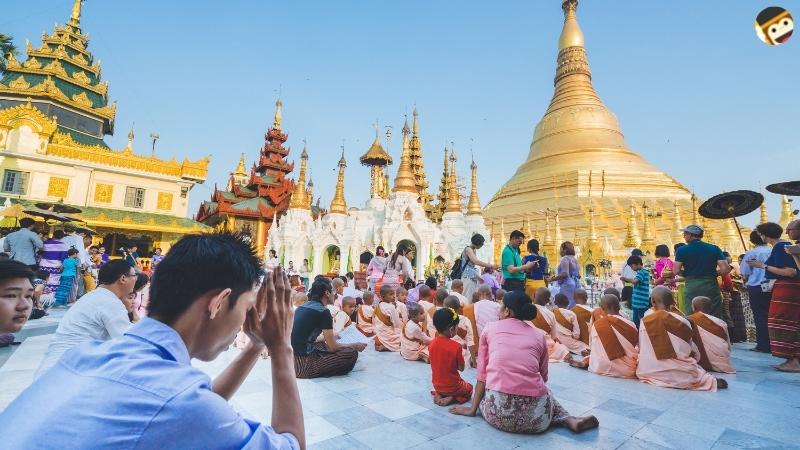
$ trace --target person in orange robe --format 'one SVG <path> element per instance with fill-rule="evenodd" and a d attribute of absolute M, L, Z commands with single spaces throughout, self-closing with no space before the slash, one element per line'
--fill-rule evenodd
<path fill-rule="evenodd" d="M 692 324 L 694 342 L 697 346 L 700 356 L 698 363 L 707 371 L 727 373 L 736 373 L 731 363 L 731 345 L 726 322 L 710 314 L 712 307 L 711 301 L 708 297 L 697 296 L 692 301 L 693 314 L 686 317 Z"/>
<path fill-rule="evenodd" d="M 449 292 L 443 288 L 439 288 L 435 293 L 433 300 L 433 306 L 426 308 L 426 312 L 427 318 L 424 330 L 425 330 L 431 338 L 436 337 L 436 331 L 433 321 L 433 317 L 436 311 L 443 308 L 445 299 L 449 296 Z"/>
<path fill-rule="evenodd" d="M 432 340 L 422 329 L 424 323 L 427 319 L 424 309 L 418 304 L 412 304 L 408 306 L 409 319 L 404 326 L 401 336 L 401 347 L 400 354 L 404 359 L 412 361 L 422 361 L 429 364 L 428 345 Z"/>
<path fill-rule="evenodd" d="M 403 329 L 403 323 L 395 306 L 395 289 L 390 285 L 383 285 L 380 289 L 381 302 L 374 309 L 372 325 L 375 333 L 374 340 L 375 351 L 385 351 L 400 352 L 400 335 Z"/>
<path fill-rule="evenodd" d="M 600 307 L 603 311 L 603 316 L 593 323 L 590 333 L 590 355 L 582 361 L 570 360 L 570 365 L 588 370 L 599 375 L 623 378 L 636 378 L 636 373 L 639 352 L 638 347 L 639 333 L 634 323 L 620 315 L 620 301 L 618 297 L 612 294 L 606 294 L 601 298 Z"/>
<path fill-rule="evenodd" d="M 530 322 L 532 326 L 538 328 L 544 332 L 548 348 L 549 362 L 560 362 L 566 360 L 570 353 L 568 348 L 559 342 L 556 333 L 556 322 L 555 315 L 545 306 L 549 303 L 550 293 L 547 288 L 541 287 L 536 290 L 535 304 L 537 311 L 536 317 Z"/>
<path fill-rule="evenodd" d="M 408 317 L 407 305 L 406 303 L 408 296 L 408 292 L 405 288 L 401 286 L 396 289 L 395 302 L 395 306 L 397 310 L 401 320 L 403 324 L 409 320 Z"/>
<path fill-rule="evenodd" d="M 569 298 L 564 294 L 558 293 L 555 297 L 554 302 L 555 306 L 552 311 L 556 320 L 556 333 L 559 342 L 566 346 L 571 352 L 580 354 L 583 356 L 589 355 L 589 345 L 580 340 L 580 326 L 576 314 L 567 308 L 569 304 Z"/>
<path fill-rule="evenodd" d="M 374 336 L 374 330 L 372 322 L 373 321 L 374 309 L 372 303 L 375 295 L 371 292 L 367 291 L 363 293 L 362 299 L 364 304 L 358 305 L 357 314 L 357 327 L 365 336 L 370 337 Z"/>
<path fill-rule="evenodd" d="M 709 374 L 699 365 L 695 356 L 697 349 L 692 340 L 692 330 L 690 322 L 682 316 L 669 310 L 674 304 L 673 292 L 665 286 L 658 286 L 651 291 L 651 304 L 653 310 L 642 319 L 639 332 L 640 355 L 636 375 L 643 382 L 659 386 L 680 389 L 714 391 L 727 388 L 727 381 L 718 379 Z"/>
<path fill-rule="evenodd" d="M 588 296 L 585 290 L 580 288 L 575 290 L 574 294 L 575 306 L 570 310 L 576 315 L 580 331 L 580 335 L 579 339 L 586 344 L 589 345 L 589 335 L 590 325 L 592 318 L 593 309 L 587 305 Z"/>
<path fill-rule="evenodd" d="M 464 316 L 460 300 L 457 296 L 451 295 L 445 299 L 444 307 L 454 309 L 459 315 L 459 321 L 455 336 L 453 336 L 453 340 L 461 344 L 464 349 L 464 359 L 468 362 L 469 366 L 473 368 L 477 367 L 477 346 L 474 344 L 475 340 L 475 333 L 471 322 L 468 317 Z"/>

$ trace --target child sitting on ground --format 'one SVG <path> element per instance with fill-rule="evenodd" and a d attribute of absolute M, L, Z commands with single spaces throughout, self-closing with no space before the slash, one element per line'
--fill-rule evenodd
<path fill-rule="evenodd" d="M 374 312 L 372 305 L 374 298 L 374 293 L 367 291 L 363 293 L 363 304 L 357 306 L 357 323 L 356 325 L 360 332 L 367 337 L 371 337 L 375 335 L 373 324 L 372 325 Z"/>
<path fill-rule="evenodd" d="M 505 290 L 501 288 L 496 291 L 495 296 L 495 300 L 498 304 L 502 304 L 503 303 L 503 299 L 506 293 L 506 291 Z"/>
<path fill-rule="evenodd" d="M 453 403 L 464 403 L 470 400 L 473 388 L 471 384 L 462 379 L 459 372 L 464 370 L 465 364 L 461 346 L 451 338 L 455 336 L 459 321 L 459 316 L 455 310 L 447 308 L 443 308 L 436 311 L 433 318 L 434 325 L 437 331 L 437 336 L 429 343 L 429 355 L 432 373 L 432 382 L 434 389 L 431 393 L 435 404 L 443 407 Z"/>
<path fill-rule="evenodd" d="M 400 335 L 403 328 L 403 324 L 399 316 L 395 303 L 395 291 L 393 287 L 384 284 L 380 289 L 381 302 L 375 307 L 373 317 L 374 343 L 376 351 L 389 351 L 396 352 L 400 351 Z"/>
<path fill-rule="evenodd" d="M 476 368 L 477 346 L 474 344 L 475 340 L 474 332 L 471 321 L 467 317 L 463 315 L 463 309 L 458 297 L 451 295 L 446 298 L 444 306 L 454 310 L 459 314 L 459 322 L 456 331 L 456 335 L 452 338 L 462 346 L 465 360 L 469 361 L 470 367 Z"/>
<path fill-rule="evenodd" d="M 428 345 L 432 340 L 423 330 L 423 325 L 427 318 L 423 307 L 418 304 L 412 304 L 408 306 L 409 319 L 405 325 L 401 337 L 401 348 L 400 353 L 403 358 L 407 360 L 414 361 L 420 360 L 426 363 L 429 363 Z"/>
<path fill-rule="evenodd" d="M 408 291 L 403 287 L 399 287 L 396 291 L 396 297 L 395 306 L 399 314 L 400 318 L 403 323 L 407 322 L 409 318 L 408 316 L 407 305 Z"/>

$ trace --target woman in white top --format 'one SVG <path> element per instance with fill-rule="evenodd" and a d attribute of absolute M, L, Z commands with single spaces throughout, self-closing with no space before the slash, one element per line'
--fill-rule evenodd
<path fill-rule="evenodd" d="M 463 296 L 471 302 L 474 293 L 478 286 L 481 275 L 481 269 L 476 268 L 479 266 L 487 268 L 496 269 L 496 266 L 482 261 L 476 256 L 476 251 L 480 249 L 484 244 L 485 240 L 484 236 L 476 233 L 471 238 L 471 244 L 465 248 L 461 255 L 460 261 L 463 267 L 461 279 L 463 283 Z"/>
<path fill-rule="evenodd" d="M 381 246 L 377 246 L 375 256 L 371 259 L 366 271 L 368 279 L 369 289 L 374 290 L 375 283 L 382 278 L 386 268 L 387 259 L 385 249 Z"/>
<path fill-rule="evenodd" d="M 396 250 L 386 264 L 386 268 L 382 276 L 382 286 L 390 286 L 396 290 L 404 282 L 408 280 L 414 281 L 414 275 L 410 260 L 413 259 L 413 249 L 409 248 L 404 244 L 398 244 Z M 401 276 L 403 279 L 401 282 Z"/>

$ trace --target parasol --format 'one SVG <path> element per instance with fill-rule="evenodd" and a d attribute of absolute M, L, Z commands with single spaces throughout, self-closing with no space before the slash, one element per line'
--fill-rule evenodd
<path fill-rule="evenodd" d="M 40 217 L 46 220 L 54 220 L 62 222 L 70 222 L 75 219 L 69 217 L 49 210 L 36 208 L 26 208 L 22 210 L 26 214 L 33 216 Z"/>
<path fill-rule="evenodd" d="M 763 195 L 754 191 L 742 190 L 738 190 L 717 195 L 709 199 L 700 206 L 698 210 L 701 216 L 711 219 L 732 219 L 736 227 L 743 245 L 743 248 L 747 248 L 738 223 L 736 217 L 742 216 L 757 210 L 764 200 Z"/>
<path fill-rule="evenodd" d="M 52 203 L 54 202 L 40 202 L 35 204 L 36 207 L 41 209 L 46 210 L 60 214 L 75 214 L 80 213 L 83 211 L 76 207 L 63 203 L 63 201 Z"/>
<path fill-rule="evenodd" d="M 14 220 L 9 222 L 8 221 L 8 226 L 19 226 L 19 219 L 28 217 L 32 217 L 24 212 L 22 205 L 17 203 L 0 210 L 0 226 L 6 226 L 6 218 Z"/>
<path fill-rule="evenodd" d="M 791 181 L 787 182 L 784 182 L 772 184 L 766 187 L 767 191 L 772 193 L 785 195 L 792 196 L 800 196 L 800 181 Z"/>

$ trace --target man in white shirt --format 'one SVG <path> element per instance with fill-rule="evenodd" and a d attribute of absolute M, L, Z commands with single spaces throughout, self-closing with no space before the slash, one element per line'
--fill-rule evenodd
<path fill-rule="evenodd" d="M 751 350 L 759 352 L 769 353 L 771 349 L 768 331 L 768 317 L 771 293 L 762 291 L 761 283 L 765 281 L 766 273 L 764 269 L 750 266 L 746 261 L 755 259 L 765 264 L 771 253 L 771 247 L 766 244 L 755 229 L 750 233 L 750 242 L 756 246 L 745 254 L 739 266 L 740 273 L 745 281 L 750 305 L 753 313 L 756 332 L 756 346 Z"/>
<path fill-rule="evenodd" d="M 77 233 L 77 228 L 68 222 L 64 227 L 65 236 L 60 240 L 67 245 L 67 249 L 74 248 L 79 252 L 78 256 L 82 265 L 86 266 L 90 265 L 90 261 L 88 253 L 85 248 L 83 235 Z"/>
<path fill-rule="evenodd" d="M 78 345 L 93 340 L 109 340 L 121 337 L 131 326 L 127 310 L 122 301 L 133 291 L 138 275 L 135 269 L 123 260 L 112 260 L 102 266 L 99 272 L 99 287 L 79 299 L 62 318 L 56 331 L 51 339 L 47 354 L 37 370 L 36 377 L 42 374 L 55 364 L 65 352 Z"/>

